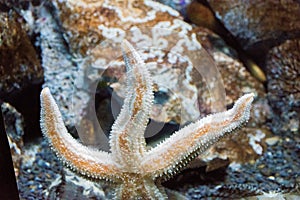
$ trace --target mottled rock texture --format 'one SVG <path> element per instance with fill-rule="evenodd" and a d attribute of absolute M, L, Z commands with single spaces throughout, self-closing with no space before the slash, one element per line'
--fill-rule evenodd
<path fill-rule="evenodd" d="M 268 54 L 267 64 L 268 76 L 268 98 L 277 115 L 281 118 L 282 122 L 278 124 L 274 127 L 285 130 L 290 130 L 295 132 L 299 131 L 300 111 L 300 39 L 295 39 L 293 40 L 287 40 L 282 44 L 271 49 Z"/>
<path fill-rule="evenodd" d="M 11 10 L 6 12 L 0 12 L 0 76 L 1 80 L 0 89 L 0 97 L 4 98 L 14 92 L 20 91 L 30 85 L 35 83 L 42 82 L 43 77 L 43 73 L 38 56 L 26 32 L 26 24 L 21 16 Z"/>
<path fill-rule="evenodd" d="M 244 69 L 240 63 L 220 52 L 216 52 L 209 38 L 217 37 L 212 33 L 200 28 L 194 28 L 183 21 L 179 13 L 169 7 L 148 0 L 135 2 L 101 1 L 55 1 L 54 6 L 59 22 L 57 26 L 61 26 L 65 36 L 54 42 L 45 38 L 50 45 L 60 44 L 56 42 L 63 39 L 69 44 L 63 47 L 67 52 L 60 51 L 58 46 L 49 50 L 56 50 L 57 54 L 49 53 L 45 45 L 43 60 L 47 67 L 47 73 L 54 73 L 48 77 L 45 85 L 54 89 L 54 94 L 68 125 L 80 124 L 77 129 L 82 140 L 87 144 L 96 145 L 99 140 L 95 137 L 101 128 L 98 123 L 94 109 L 95 101 L 93 97 L 99 85 L 105 85 L 113 88 L 113 94 L 123 98 L 126 92 L 124 88 L 125 70 L 122 60 L 119 45 L 123 39 L 129 40 L 142 55 L 154 79 L 155 84 L 154 91 L 156 95 L 155 103 L 151 118 L 158 122 L 186 124 L 195 120 L 201 116 L 224 109 L 226 105 L 230 106 L 238 97 L 247 92 L 253 92 L 259 95 L 264 95 L 264 90 L 261 84 L 257 81 Z M 63 65 L 60 64 L 62 72 L 55 75 L 53 70 L 57 65 L 53 62 L 64 55 L 72 56 L 74 62 L 70 62 L 70 57 L 62 59 L 68 62 Z M 249 143 L 249 138 L 246 134 L 242 134 L 249 149 L 253 149 Z M 230 161 L 240 158 L 244 156 L 231 156 Z M 202 48 L 202 41 L 212 57 Z M 75 90 L 73 95 L 71 90 L 66 88 L 71 85 Z M 70 107 L 75 107 L 74 112 L 70 115 Z M 231 146 L 238 153 L 242 149 Z M 257 155 L 254 149 L 249 154 Z M 50 55 L 62 55 L 56 58 Z M 215 66 L 220 66 L 220 73 Z M 225 90 L 228 94 L 225 100 Z M 87 134 L 93 141 L 87 139 Z M 118 106 L 122 105 L 122 101 L 120 101 Z M 71 100 L 74 96 L 76 100 Z"/>
<path fill-rule="evenodd" d="M 23 137 L 24 133 L 24 123 L 23 118 L 19 112 L 13 107 L 11 105 L 7 103 L 3 103 L 1 106 L 1 110 L 0 110 L 3 114 L 4 121 L 6 132 L 8 139 L 11 151 L 14 167 L 15 175 L 18 176 L 22 159 L 22 157 L 24 149 Z"/>
<path fill-rule="evenodd" d="M 154 0 L 156 1 L 171 7 L 176 10 L 179 11 L 184 17 L 186 14 L 186 9 L 187 5 L 192 1 L 190 0 Z"/>
<path fill-rule="evenodd" d="M 299 88 L 298 84 L 299 68 L 299 49 L 300 27 L 300 2 L 291 0 L 285 1 L 237 1 L 233 0 L 227 1 L 220 1 L 208 0 L 207 6 L 211 8 L 209 9 L 202 5 L 203 1 L 193 1 L 194 8 L 190 7 L 190 14 L 192 21 L 205 24 L 201 18 L 207 18 L 208 24 L 207 26 L 222 36 L 228 42 L 236 41 L 237 45 L 233 45 L 239 53 L 244 52 L 257 62 L 261 68 L 265 71 L 267 79 L 267 86 L 268 98 L 275 115 L 272 116 L 274 131 L 276 132 L 281 129 L 288 130 L 286 129 L 297 131 L 299 127 Z M 224 26 L 229 32 L 226 35 L 217 28 Z M 206 16 L 201 12 L 195 12 L 200 9 L 210 14 Z M 212 20 L 215 16 L 220 20 L 221 24 L 215 20 Z M 247 62 L 243 63 L 247 66 Z M 241 56 L 238 57 L 243 60 Z"/>
<path fill-rule="evenodd" d="M 248 1 L 235 1 L 237 0 L 222 1 L 208 0 L 208 2 L 217 16 L 228 30 L 239 40 L 244 49 L 248 50 L 257 46 L 268 48 L 277 44 L 285 39 L 299 36 L 300 26 L 300 2 L 292 0 L 282 1 L 262 1 L 258 0 Z"/>
<path fill-rule="evenodd" d="M 125 91 L 123 85 L 125 68 L 120 58 L 121 54 L 119 46 L 122 40 L 126 39 L 132 43 L 142 54 L 145 61 L 154 77 L 156 86 L 154 91 L 167 95 L 164 105 L 155 104 L 157 113 L 152 117 L 158 121 L 167 122 L 171 120 L 184 123 L 188 121 L 192 121 L 199 117 L 199 112 L 197 108 L 197 89 L 192 76 L 196 73 L 205 77 L 208 81 L 219 80 L 220 75 L 217 72 L 214 67 L 209 68 L 208 66 L 213 66 L 212 60 L 207 59 L 203 62 L 201 58 L 207 57 L 207 54 L 200 44 L 192 27 L 183 21 L 178 12 L 164 5 L 149 0 L 134 2 L 102 1 L 95 3 L 88 1 L 57 1 L 55 4 L 60 23 L 65 33 L 65 38 L 69 45 L 70 51 L 77 61 L 78 71 L 84 73 L 83 77 L 78 76 L 75 82 L 75 86 L 78 91 L 84 91 L 89 95 L 93 95 L 99 82 L 107 82 L 119 96 L 124 97 Z M 215 81 L 215 84 L 206 85 L 210 90 L 216 101 L 220 98 L 224 98 L 224 91 L 222 91 L 222 85 Z M 94 103 L 93 98 L 88 97 L 91 101 L 91 105 L 81 104 L 82 108 L 77 110 L 77 115 L 86 116 L 91 116 L 87 108 Z M 169 112 L 170 116 L 165 116 L 165 111 Z M 217 106 L 213 107 L 217 110 L 222 108 Z M 178 113 L 183 115 L 178 119 Z M 180 113 L 180 111 L 185 111 L 185 113 Z"/>

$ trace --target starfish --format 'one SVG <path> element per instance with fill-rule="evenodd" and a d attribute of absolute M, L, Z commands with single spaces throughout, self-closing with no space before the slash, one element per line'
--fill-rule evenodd
<path fill-rule="evenodd" d="M 124 40 L 121 45 L 127 72 L 127 94 L 120 113 L 112 127 L 109 140 L 110 148 L 110 153 L 89 147 L 82 144 L 71 136 L 68 132 L 63 122 L 61 114 L 57 105 L 48 88 L 44 88 L 41 93 L 41 126 L 43 135 L 47 138 L 52 148 L 67 167 L 88 178 L 109 180 L 117 184 L 115 195 L 115 199 L 167 199 L 167 195 L 165 189 L 161 186 L 161 182 L 166 180 L 173 176 L 183 169 L 192 159 L 199 155 L 226 135 L 232 132 L 247 122 L 250 116 L 251 105 L 254 97 L 252 93 L 240 97 L 232 108 L 227 111 L 210 115 L 186 126 L 175 133 L 156 146 L 151 148 L 147 149 L 144 134 L 149 119 L 154 97 L 152 89 L 153 82 L 149 72 L 139 54 L 128 41 Z"/>

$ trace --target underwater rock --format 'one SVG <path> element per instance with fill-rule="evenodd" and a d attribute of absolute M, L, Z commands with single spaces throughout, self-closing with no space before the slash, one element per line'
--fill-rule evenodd
<path fill-rule="evenodd" d="M 54 7 L 49 6 L 41 9 L 36 22 L 41 31 L 40 47 L 41 45 L 43 67 L 45 71 L 45 86 L 49 87 L 61 110 L 65 122 L 68 127 L 75 127 L 83 143 L 95 146 L 108 141 L 99 138 L 99 129 L 98 120 L 95 111 L 95 93 L 104 86 L 112 88 L 112 96 L 117 96 L 121 101 L 117 101 L 118 106 L 122 105 L 122 99 L 126 93 L 124 89 L 125 77 L 125 68 L 121 58 L 120 43 L 125 38 L 131 42 L 142 55 L 154 79 L 155 103 L 151 118 L 157 122 L 168 123 L 174 123 L 183 125 L 193 121 L 209 113 L 223 110 L 245 92 L 253 92 L 258 95 L 264 95 L 262 84 L 252 78 L 250 74 L 244 69 L 240 63 L 220 52 L 214 52 L 214 46 L 208 38 L 214 34 L 192 26 L 184 22 L 177 11 L 153 1 L 118 3 L 118 1 L 104 1 L 93 2 L 80 0 L 82 1 L 54 1 Z M 212 46 L 207 51 L 201 46 L 202 41 L 206 47 Z M 92 143 L 86 136 L 87 132 L 93 139 Z M 58 16 L 60 22 L 56 23 L 54 13 Z M 246 143 L 249 144 L 248 136 L 244 133 Z M 225 100 L 225 91 L 229 93 Z M 242 151 L 239 147 L 236 151 Z M 220 67 L 219 71 L 216 66 Z"/>
<path fill-rule="evenodd" d="M 300 52 L 300 39 L 295 39 L 293 40 L 288 40 L 280 45 L 273 48 L 269 51 L 267 58 L 268 84 L 267 83 L 268 91 L 268 98 L 272 107 L 274 111 L 280 118 L 280 120 L 275 120 L 278 121 L 274 123 L 274 128 L 281 130 L 287 130 L 295 132 L 299 131 L 300 121 Z"/>
<path fill-rule="evenodd" d="M 3 114 L 4 122 L 5 127 L 11 151 L 12 158 L 14 166 L 14 169 L 16 177 L 18 176 L 21 162 L 22 160 L 24 143 L 23 145 L 24 125 L 24 123 L 23 118 L 19 112 L 13 107 L 9 104 L 4 102 L 1 106 L 1 110 Z"/>
<path fill-rule="evenodd" d="M 70 3 L 66 1 L 57 1 L 55 5 L 65 32 L 65 37 L 76 60 L 78 64 L 77 72 L 84 72 L 84 75 L 79 74 L 73 80 L 73 78 L 68 82 L 75 82 L 75 88 L 80 92 L 87 90 L 89 95 L 92 96 L 95 91 L 95 88 L 89 88 L 92 83 L 97 81 L 101 75 L 101 68 L 104 69 L 109 62 L 115 60 L 121 53 L 118 45 L 122 40 L 126 31 L 131 32 L 130 34 L 142 34 L 140 29 L 134 25 L 136 24 L 142 26 L 142 21 L 155 23 L 153 19 L 156 17 L 157 3 L 155 9 L 154 9 L 140 2 L 136 3 L 139 5 L 131 5 L 133 2 L 121 2 L 119 5 L 117 1 L 100 1 L 94 4 L 89 5 L 89 1 L 79 1 L 74 3 Z M 83 109 L 87 109 L 89 105 L 85 102 L 79 104 L 78 101 L 73 101 L 76 109 L 77 115 L 87 115 Z M 179 15 L 178 13 L 170 8 L 163 6 L 161 10 L 169 11 L 175 15 Z M 136 44 L 140 40 L 141 45 L 144 45 L 142 41 L 146 35 L 140 35 L 135 42 Z M 90 62 L 83 62 L 87 55 L 92 57 Z M 98 44 L 105 39 L 107 43 L 102 46 Z M 88 102 L 91 97 L 85 95 L 85 98 Z M 122 13 L 127 7 L 131 11 Z M 167 13 L 159 13 L 167 16 Z M 75 122 L 81 121 L 75 119 Z M 66 86 L 68 81 L 65 81 Z M 71 101 L 66 101 L 66 104 Z"/>
<path fill-rule="evenodd" d="M 0 89 L 0 98 L 6 98 L 12 93 L 21 91 L 30 85 L 42 82 L 43 78 L 43 73 L 38 56 L 29 38 L 26 33 L 26 24 L 23 19 L 14 11 L 11 10 L 7 12 L 0 12 L 0 59 L 0 76 L 1 80 Z"/>
<path fill-rule="evenodd" d="M 108 199 L 112 199 L 107 197 L 106 196 L 101 186 L 99 183 L 91 181 L 88 180 L 78 176 L 71 171 L 66 168 L 63 169 L 62 175 L 57 178 L 49 188 L 49 194 L 47 194 L 47 198 L 52 199 L 79 199 L 84 200 L 93 199 L 97 200 Z"/>
<path fill-rule="evenodd" d="M 300 22 L 300 3 L 292 0 L 282 1 L 263 1 L 257 0 L 244 2 L 233 0 L 219 2 L 215 0 L 207 0 L 213 10 L 216 16 L 224 25 L 239 41 L 245 50 L 250 50 L 257 51 L 258 46 L 264 52 L 273 46 L 278 44 L 288 38 L 293 38 L 299 36 Z"/>
<path fill-rule="evenodd" d="M 154 0 L 156 1 L 171 7 L 181 13 L 181 15 L 185 16 L 186 14 L 186 9 L 187 5 L 193 0 Z"/>
<path fill-rule="evenodd" d="M 56 31 L 60 29 L 60 28 L 50 12 L 50 9 L 46 6 L 41 8 L 37 14 L 39 20 L 36 20 L 36 26 L 40 28 L 40 38 L 39 44 L 41 48 L 42 65 L 44 70 L 44 87 L 49 87 L 51 91 L 56 99 L 60 108 L 65 122 L 68 127 L 74 127 L 74 123 L 76 123 L 79 116 L 74 114 L 73 110 L 81 111 L 84 106 L 86 105 L 89 100 L 88 94 L 83 90 L 76 90 L 76 87 L 74 85 L 75 80 L 79 77 L 83 77 L 84 74 L 74 62 L 72 57 L 69 52 L 67 45 L 60 31 Z"/>
<path fill-rule="evenodd" d="M 236 50 L 240 61 L 243 62 L 244 66 L 250 71 L 252 75 L 262 82 L 266 82 L 266 76 L 261 68 L 261 64 L 259 59 L 254 60 L 250 56 L 249 52 L 246 52 L 244 46 L 240 44 L 235 35 L 230 32 L 215 15 L 219 14 L 214 12 L 206 1 L 198 1 L 194 0 L 192 3 L 187 6 L 187 16 L 190 21 L 198 26 L 205 27 L 211 30 L 217 34 L 222 37 L 226 44 L 230 46 Z M 255 50 L 254 53 L 258 53 Z"/>
<path fill-rule="evenodd" d="M 204 41 L 209 47 L 207 36 L 212 36 L 210 32 L 206 33 L 206 37 L 202 36 L 200 28 L 196 29 L 182 21 L 178 13 L 170 8 L 151 1 L 119 4 L 115 1 L 102 1 L 95 3 L 87 1 L 80 1 L 72 3 L 65 1 L 56 1 L 55 6 L 65 34 L 65 38 L 69 45 L 72 55 L 76 56 L 80 71 L 84 71 L 85 79 L 75 82 L 77 89 L 83 88 L 90 95 L 100 83 L 106 82 L 113 90 L 113 94 L 124 99 L 126 93 L 124 89 L 125 77 L 125 70 L 118 44 L 125 38 L 135 45 L 137 49 L 142 55 L 154 79 L 155 103 L 151 118 L 159 122 L 167 123 L 169 122 L 185 124 L 207 114 L 225 109 L 224 106 L 229 105 L 245 92 L 253 92 L 260 96 L 264 94 L 263 86 L 246 71 L 240 63 L 223 54 L 214 53 L 213 59 L 202 49 L 202 45 L 198 42 Z M 221 95 L 228 91 L 227 99 L 222 101 L 223 105 L 218 106 L 211 102 L 212 90 L 206 85 L 209 81 L 207 75 L 217 84 L 216 80 L 224 79 L 225 85 L 220 88 L 225 91 L 214 91 Z M 89 105 L 82 113 L 89 117 L 81 121 L 85 129 L 95 133 L 99 130 L 95 126 L 89 110 Z M 219 75 L 205 70 L 216 64 L 224 70 Z M 194 65 L 199 65 L 203 68 L 200 72 L 195 69 Z M 230 62 L 232 67 L 227 67 Z M 220 101 L 221 97 L 215 101 Z M 118 105 L 122 105 L 122 100 Z"/>
<path fill-rule="evenodd" d="M 127 93 L 124 89 L 124 80 L 125 68 L 121 58 L 120 43 L 125 38 L 134 45 L 137 50 L 141 53 L 153 76 L 156 83 L 155 88 L 155 92 L 163 98 L 164 106 L 157 104 L 154 110 L 152 117 L 158 121 L 165 122 L 173 121 L 183 123 L 189 121 L 193 121 L 199 116 L 199 112 L 197 108 L 197 90 L 191 76 L 196 74 L 205 76 L 207 81 L 219 80 L 220 75 L 214 72 L 213 63 L 208 59 L 203 63 L 200 57 L 207 57 L 207 53 L 201 46 L 193 30 L 192 26 L 183 21 L 178 12 L 169 7 L 163 5 L 153 1 L 146 0 L 136 2 L 100 1 L 96 3 L 88 1 L 78 1 L 74 2 L 64 1 L 56 1 L 54 5 L 64 32 L 65 39 L 68 43 L 72 56 L 76 58 L 79 73 L 83 72 L 85 76 L 78 75 L 73 81 L 77 91 L 83 91 L 92 96 L 95 92 L 98 84 L 102 82 L 107 82 L 121 98 Z M 92 116 L 87 107 L 94 107 L 93 97 L 89 97 L 85 100 L 90 100 L 90 104 L 80 104 L 84 109 L 76 109 L 77 116 Z M 217 84 L 207 84 L 212 94 L 221 96 L 214 100 L 217 102 L 224 97 L 222 87 Z M 216 110 L 221 109 L 221 106 L 213 106 Z M 169 113 L 169 117 L 165 115 L 165 111 Z M 181 114 L 180 111 L 187 111 Z M 77 105 L 77 101 L 72 102 Z M 180 112 L 180 118 L 177 117 Z"/>
<path fill-rule="evenodd" d="M 234 0 L 218 2 L 219 1 L 209 0 L 208 3 L 214 13 L 208 14 L 206 21 L 212 20 L 215 15 L 233 35 L 239 42 L 238 46 L 240 46 L 250 54 L 264 68 L 267 75 L 268 98 L 275 114 L 282 117 L 277 119 L 273 118 L 275 130 L 283 128 L 285 130 L 299 130 L 299 119 L 298 84 L 297 78 L 299 65 L 298 56 L 299 45 L 300 27 L 300 6 L 299 2 L 294 1 L 274 2 L 251 1 L 242 3 Z M 190 9 L 190 15 L 196 19 L 201 20 L 196 11 L 196 5 L 209 13 L 209 9 L 199 3 L 200 1 L 194 1 L 195 6 Z M 208 27 L 214 29 L 216 25 L 216 21 L 209 23 Z"/>

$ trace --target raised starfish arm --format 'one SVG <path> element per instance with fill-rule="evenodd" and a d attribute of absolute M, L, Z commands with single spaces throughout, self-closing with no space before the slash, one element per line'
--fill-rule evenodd
<path fill-rule="evenodd" d="M 253 100 L 253 94 L 246 94 L 237 100 L 233 108 L 227 111 L 220 113 L 210 115 L 196 122 L 191 124 L 176 132 L 169 138 L 164 141 L 156 147 L 150 150 L 145 156 L 142 166 L 143 170 L 148 173 L 154 173 L 156 177 L 161 176 L 165 178 L 171 177 L 175 173 L 186 165 L 190 161 L 210 147 L 227 134 L 232 132 L 248 121 L 250 114 L 251 104 Z"/>
<path fill-rule="evenodd" d="M 140 56 L 137 52 L 127 40 L 122 41 L 122 50 L 127 72 L 127 88 L 126 86 L 127 94 L 122 109 L 112 128 L 110 140 L 110 145 L 112 153 L 117 162 L 123 165 L 124 171 L 126 167 L 131 168 L 137 168 L 136 162 L 139 162 L 144 154 L 146 147 L 144 132 L 146 128 L 151 110 L 153 98 L 152 87 L 152 80 L 149 72 Z"/>
<path fill-rule="evenodd" d="M 41 127 L 43 135 L 48 139 L 50 144 L 52 148 L 56 153 L 59 158 L 69 167 L 73 170 L 78 172 L 83 175 L 94 178 L 104 179 L 108 179 L 113 180 L 119 178 L 119 169 L 116 167 L 111 158 L 111 155 L 106 152 L 96 150 L 84 146 L 76 140 L 68 133 L 63 121 L 61 114 L 57 105 L 48 88 L 44 88 L 41 93 Z"/>

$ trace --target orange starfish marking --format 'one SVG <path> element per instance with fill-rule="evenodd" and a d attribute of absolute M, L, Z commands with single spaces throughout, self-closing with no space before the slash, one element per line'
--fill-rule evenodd
<path fill-rule="evenodd" d="M 81 174 L 90 177 L 101 179 L 107 179 L 120 184 L 116 191 L 116 199 L 167 199 L 167 194 L 160 184 L 161 181 L 169 178 L 186 166 L 193 158 L 203 152 L 223 137 L 239 127 L 249 119 L 251 104 L 253 100 L 253 94 L 247 94 L 237 100 L 233 108 L 225 112 L 214 114 L 206 117 L 191 124 L 176 132 L 170 137 L 154 148 L 147 150 L 144 135 L 151 109 L 154 96 L 152 92 L 152 80 L 150 74 L 146 68 L 144 63 L 137 52 L 126 39 L 122 44 L 123 55 L 127 70 L 127 95 L 120 113 L 113 126 L 109 142 L 110 142 L 111 153 L 100 151 L 84 146 L 74 139 L 67 131 L 65 127 L 59 110 L 48 88 L 43 89 L 41 96 L 41 122 L 42 132 L 49 141 L 53 149 L 66 165 Z"/>

